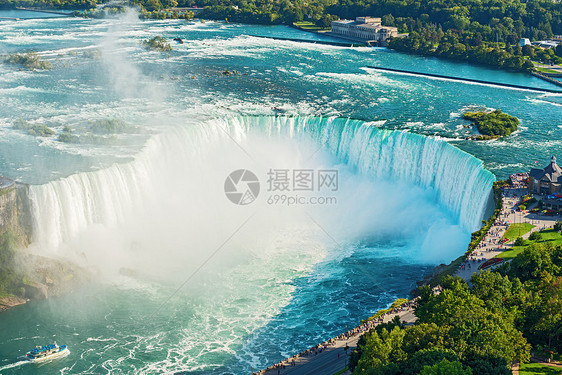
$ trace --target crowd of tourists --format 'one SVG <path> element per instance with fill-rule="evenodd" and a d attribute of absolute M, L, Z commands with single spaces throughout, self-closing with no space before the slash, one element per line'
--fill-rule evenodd
<path fill-rule="evenodd" d="M 344 341 L 345 345 L 343 348 L 347 354 L 347 341 L 352 338 L 359 336 L 368 331 L 374 328 L 379 324 L 384 322 L 386 317 L 386 321 L 393 319 L 392 315 L 395 315 L 412 310 L 415 303 L 415 298 L 395 307 L 378 317 L 371 320 L 364 321 L 362 324 L 335 337 L 314 346 L 279 362 L 255 373 L 252 375 L 260 375 L 268 373 L 273 374 L 281 374 L 283 370 L 297 365 L 299 360 L 304 360 L 309 357 L 318 355 L 327 349 L 336 345 L 340 341 Z M 433 289 L 435 294 L 440 292 L 439 286 Z"/>
<path fill-rule="evenodd" d="M 528 177 L 528 173 L 520 173 L 510 175 L 511 185 L 502 186 L 502 191 L 503 205 L 496 220 L 490 228 L 482 240 L 460 266 L 458 270 L 464 270 L 471 269 L 476 266 L 477 267 L 487 261 L 491 256 L 485 253 L 495 252 L 504 252 L 507 248 L 506 243 L 510 241 L 503 237 L 510 224 L 509 216 L 515 213 L 519 205 L 524 194 L 519 190 L 525 188 Z M 541 220 L 531 220 L 521 216 L 521 222 L 525 222 L 531 224 L 536 225 L 536 230 L 543 230 L 550 226 L 541 222 Z"/>
<path fill-rule="evenodd" d="M 525 188 L 529 177 L 529 172 L 524 172 L 526 173 L 517 173 L 510 175 L 511 186 L 508 186 L 508 188 L 516 189 L 521 188 Z"/>
<path fill-rule="evenodd" d="M 511 185 L 504 186 L 502 189 L 502 195 L 504 199 L 504 204 L 496 220 L 481 241 L 474 249 L 461 265 L 458 270 L 471 269 L 487 261 L 489 257 L 486 253 L 498 251 L 505 251 L 506 246 L 502 241 L 502 236 L 508 228 L 510 223 L 507 219 L 509 215 L 514 213 L 521 197 L 516 193 L 509 191 L 512 189 L 519 189 L 524 188 L 529 174 L 524 173 L 511 175 Z M 403 312 L 408 311 L 413 309 L 415 304 L 415 298 L 395 307 L 374 319 L 365 321 L 360 325 L 333 338 L 301 352 L 289 358 L 287 358 L 258 372 L 253 375 L 260 375 L 268 373 L 273 374 L 281 374 L 283 369 L 297 366 L 299 361 L 309 357 L 318 355 L 327 349 L 334 346 L 339 342 L 344 341 L 346 342 L 344 349 L 347 353 L 347 341 L 372 329 L 379 324 L 391 320 L 395 316 Z M 438 294 L 443 290 L 440 286 L 433 287 L 433 293 Z M 514 202 L 510 201 L 515 198 Z"/>

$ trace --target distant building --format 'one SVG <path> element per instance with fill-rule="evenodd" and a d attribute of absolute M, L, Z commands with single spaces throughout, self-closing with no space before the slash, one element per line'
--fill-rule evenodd
<path fill-rule="evenodd" d="M 548 41 L 541 41 L 539 47 L 544 48 L 542 49 L 556 48 L 559 43 L 556 41 L 546 40 Z"/>
<path fill-rule="evenodd" d="M 527 45 L 531 45 L 531 43 L 529 39 L 527 38 L 521 38 L 519 42 L 519 46 L 523 47 L 523 46 Z"/>
<path fill-rule="evenodd" d="M 381 18 L 367 17 L 357 17 L 355 21 L 351 20 L 345 20 L 332 21 L 331 25 L 333 34 L 353 39 L 357 39 L 368 42 L 376 42 L 380 44 L 385 44 L 389 38 L 398 36 L 398 31 L 396 27 L 382 26 Z"/>
<path fill-rule="evenodd" d="M 535 41 L 531 43 L 532 45 L 543 49 L 556 48 L 556 47 L 559 43 L 559 42 L 552 40 L 547 40 L 543 41 Z"/>
<path fill-rule="evenodd" d="M 562 168 L 556 164 L 556 158 L 552 156 L 550 164 L 542 169 L 532 168 L 529 175 L 528 189 L 530 193 L 547 194 L 551 195 L 559 192 L 562 185 Z"/>

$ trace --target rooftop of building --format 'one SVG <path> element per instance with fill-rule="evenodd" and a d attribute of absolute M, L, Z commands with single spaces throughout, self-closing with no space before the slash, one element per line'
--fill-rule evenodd
<path fill-rule="evenodd" d="M 332 21 L 332 23 L 337 23 L 345 25 L 352 25 L 356 27 L 370 29 L 380 29 L 397 30 L 397 27 L 386 26 L 382 26 L 380 18 L 366 17 L 357 17 L 356 20 L 352 20 L 342 19 L 336 21 Z M 369 22 L 363 22 L 367 20 Z"/>
<path fill-rule="evenodd" d="M 340 20 L 332 21 L 332 23 L 338 23 L 347 24 L 353 23 L 357 22 L 353 20 L 341 19 Z"/>
<path fill-rule="evenodd" d="M 542 169 L 536 168 L 532 168 L 530 172 L 530 176 L 536 180 L 545 180 L 551 182 L 562 182 L 562 168 L 557 165 L 555 156 L 551 156 L 551 162 L 547 166 Z"/>

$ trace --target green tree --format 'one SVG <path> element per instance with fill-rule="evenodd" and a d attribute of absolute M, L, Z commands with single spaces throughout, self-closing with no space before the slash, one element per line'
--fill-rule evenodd
<path fill-rule="evenodd" d="M 439 363 L 444 359 L 453 362 L 459 361 L 458 355 L 453 351 L 449 349 L 433 348 L 426 349 L 422 349 L 416 352 L 407 359 L 402 367 L 402 375 L 417 375 L 426 367 L 432 366 Z"/>
<path fill-rule="evenodd" d="M 538 241 L 542 239 L 542 235 L 538 232 L 532 232 L 529 238 L 532 241 Z"/>
<path fill-rule="evenodd" d="M 382 17 L 382 25 L 387 26 L 394 26 L 395 22 L 395 20 L 392 14 L 387 14 Z"/>
<path fill-rule="evenodd" d="M 366 344 L 362 347 L 362 355 L 358 363 L 356 371 L 360 373 L 369 369 L 370 368 L 384 366 L 393 363 L 400 362 L 406 359 L 406 354 L 402 348 L 402 343 L 405 333 L 406 332 L 398 327 L 396 327 L 389 331 L 384 329 L 379 333 L 375 331 L 372 331 L 367 338 Z"/>
<path fill-rule="evenodd" d="M 548 347 L 552 348 L 554 338 L 558 342 L 562 334 L 562 277 L 555 278 L 547 276 L 543 279 L 539 288 L 543 294 L 542 303 L 538 306 L 539 312 L 539 318 L 536 324 L 533 328 L 536 332 L 547 337 L 548 337 Z"/>
<path fill-rule="evenodd" d="M 528 56 L 532 59 L 535 55 L 535 50 L 533 46 L 529 45 L 524 45 L 522 48 L 522 52 L 524 56 Z"/>
<path fill-rule="evenodd" d="M 513 259 L 510 265 L 509 271 L 509 275 L 513 277 L 519 277 L 522 281 L 533 280 L 540 280 L 542 273 L 547 272 L 552 275 L 560 275 L 560 265 L 553 262 L 551 255 L 559 253 L 549 244 L 537 244 L 535 243 L 525 248 L 523 252 Z"/>
<path fill-rule="evenodd" d="M 504 358 L 493 356 L 472 355 L 468 357 L 463 359 L 462 363 L 467 366 L 471 368 L 474 374 L 483 375 L 512 375 L 512 372 L 508 362 Z"/>
<path fill-rule="evenodd" d="M 432 295 L 427 302 L 416 309 L 416 313 L 421 323 L 434 323 L 440 326 L 450 326 L 449 335 L 453 343 L 452 348 L 461 358 L 465 355 L 482 355 L 502 357 L 509 362 L 517 358 L 523 361 L 529 360 L 530 347 L 520 331 L 515 328 L 513 318 L 506 311 L 494 311 L 487 308 L 485 302 L 470 292 L 466 283 L 461 278 L 456 278 L 438 295 Z"/>
<path fill-rule="evenodd" d="M 472 375 L 472 370 L 468 367 L 464 369 L 462 365 L 459 361 L 451 362 L 444 358 L 442 361 L 432 366 L 425 366 L 423 370 L 418 374 L 423 375 Z"/>

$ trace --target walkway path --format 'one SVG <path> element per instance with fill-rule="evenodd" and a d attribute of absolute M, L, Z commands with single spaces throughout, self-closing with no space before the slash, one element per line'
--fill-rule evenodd
<path fill-rule="evenodd" d="M 254 374 L 274 375 L 278 374 L 297 375 L 332 375 L 347 367 L 350 351 L 356 348 L 358 340 L 362 334 L 382 322 L 388 323 L 397 316 L 407 324 L 413 324 L 417 318 L 414 314 L 413 306 L 413 302 L 409 301 L 405 306 L 396 308 L 391 312 L 384 315 L 378 320 L 369 322 L 333 339 L 318 345 L 314 348 L 309 349 L 302 352 L 281 362 Z M 345 350 L 346 344 L 349 349 Z"/>
<path fill-rule="evenodd" d="M 359 326 L 348 332 L 302 352 L 256 373 L 260 375 L 333 375 L 347 366 L 350 351 L 356 347 L 360 336 L 365 332 L 382 322 L 389 322 L 397 316 L 407 324 L 413 324 L 417 319 L 413 311 L 414 299 L 384 315 L 378 319 Z M 502 252 L 511 248 L 513 244 L 500 244 L 500 240 L 509 226 L 504 223 L 529 223 L 535 226 L 532 230 L 521 237 L 526 238 L 533 232 L 553 227 L 557 220 L 556 217 L 517 211 L 523 196 L 527 194 L 527 190 L 523 185 L 504 188 L 502 208 L 497 220 L 491 227 L 475 250 L 469 256 L 455 274 L 469 282 L 474 273 L 479 272 L 478 266 Z M 513 368 L 513 373 L 518 375 L 519 371 L 518 366 Z M 434 292 L 439 293 L 439 288 L 434 288 Z M 347 345 L 349 350 L 344 350 Z"/>
<path fill-rule="evenodd" d="M 533 61 L 533 63 L 535 66 L 535 67 L 548 69 L 556 71 L 562 74 L 562 65 L 551 65 Z"/>
<path fill-rule="evenodd" d="M 548 216 L 540 214 L 531 213 L 527 211 L 519 212 L 518 208 L 521 203 L 523 196 L 527 194 L 527 189 L 523 186 L 512 187 L 504 190 L 502 209 L 497 220 L 491 227 L 481 242 L 471 254 L 455 274 L 463 278 L 468 282 L 474 273 L 479 272 L 478 267 L 486 261 L 513 247 L 513 241 L 505 244 L 500 243 L 501 238 L 509 226 L 504 224 L 507 222 L 510 224 L 519 223 L 528 223 L 535 226 L 528 232 L 520 236 L 527 240 L 531 233 L 553 227 L 559 218 L 556 216 Z"/>
<path fill-rule="evenodd" d="M 558 361 L 553 360 L 550 362 L 546 362 L 546 360 L 545 359 L 533 356 L 530 358 L 530 362 L 533 363 L 538 363 L 544 365 L 558 368 L 562 369 L 562 363 L 561 363 Z"/>

